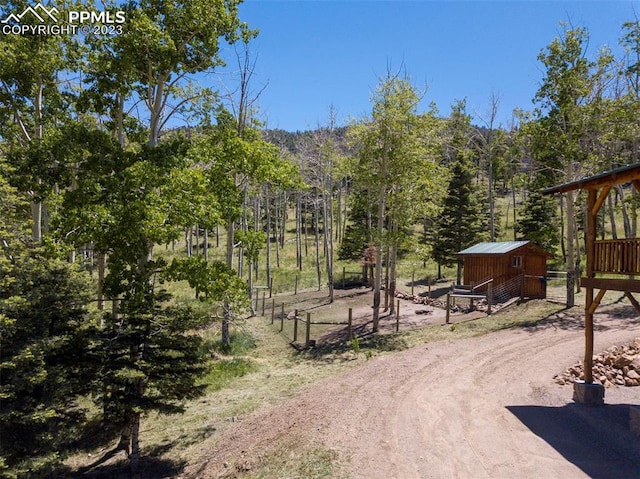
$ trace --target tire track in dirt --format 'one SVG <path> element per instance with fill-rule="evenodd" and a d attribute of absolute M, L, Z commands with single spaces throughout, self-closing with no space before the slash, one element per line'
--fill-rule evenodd
<path fill-rule="evenodd" d="M 545 477 L 581 478 L 589 476 L 541 438 L 530 431 L 507 407 L 530 406 L 562 407 L 571 402 L 571 388 L 557 386 L 552 377 L 574 362 L 582 353 L 584 339 L 580 331 L 548 328 L 544 329 L 509 331 L 457 342 L 436 344 L 417 348 L 395 359 L 400 373 L 393 375 L 376 373 L 377 365 L 352 374 L 365 374 L 384 385 L 372 387 L 368 394 L 380 397 L 379 411 L 364 410 L 357 420 L 368 424 L 386 439 L 384 448 L 376 449 L 376 443 L 361 436 L 352 437 L 342 447 L 350 447 L 354 478 L 388 477 L 407 478 L 482 478 Z M 608 320 L 608 329 L 598 333 L 597 341 L 605 347 L 612 343 L 629 341 L 640 334 L 637 326 L 625 329 L 626 324 Z M 602 461 L 609 460 L 603 452 Z"/>
<path fill-rule="evenodd" d="M 206 451 L 211 461 L 198 467 L 199 478 L 229 477 L 229 469 L 220 468 L 220 464 L 261 457 L 289 440 L 339 451 L 341 468 L 335 478 L 368 479 L 438 479 L 442 478 L 481 479 L 560 477 L 564 479 L 640 477 L 640 440 L 615 424 L 599 438 L 586 439 L 593 421 L 599 420 L 598 428 L 609 427 L 607 421 L 592 418 L 594 411 L 615 411 L 615 406 L 598 408 L 573 405 L 571 387 L 557 385 L 552 377 L 580 359 L 583 353 L 584 339 L 581 329 L 558 322 L 535 328 L 517 328 L 473 338 L 424 344 L 403 352 L 377 357 L 356 368 L 311 388 L 274 409 L 256 411 Z M 640 323 L 603 315 L 597 318 L 599 329 L 596 333 L 595 352 L 614 344 L 625 344 L 640 335 Z M 606 392 L 606 404 L 640 404 L 640 388 L 615 388 Z"/>

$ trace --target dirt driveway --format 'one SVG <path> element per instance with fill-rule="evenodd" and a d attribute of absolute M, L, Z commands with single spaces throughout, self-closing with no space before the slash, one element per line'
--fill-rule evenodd
<path fill-rule="evenodd" d="M 286 443 L 311 447 L 320 446 L 336 452 L 340 464 L 334 477 L 398 479 L 413 478 L 640 478 L 640 439 L 629 431 L 629 404 L 640 405 L 640 388 L 607 388 L 604 407 L 588 407 L 572 403 L 572 386 L 558 386 L 552 377 L 581 359 L 584 339 L 578 319 L 565 316 L 537 327 L 513 329 L 475 338 L 424 344 L 403 352 L 377 357 L 337 377 L 312 387 L 278 407 L 259 410 L 224 433 L 217 445 L 207 450 L 202 462 L 187 472 L 193 477 L 229 477 L 236 469 L 249 468 L 265 454 Z M 597 314 L 595 351 L 601 351 L 614 344 L 626 344 L 640 335 L 640 319 Z"/>

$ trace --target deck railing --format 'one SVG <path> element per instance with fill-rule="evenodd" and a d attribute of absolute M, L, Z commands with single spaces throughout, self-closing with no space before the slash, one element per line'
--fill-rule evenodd
<path fill-rule="evenodd" d="M 595 242 L 594 272 L 599 273 L 603 273 L 633 275 L 640 274 L 640 238 L 634 238 L 630 239 L 606 240 L 600 240 Z"/>

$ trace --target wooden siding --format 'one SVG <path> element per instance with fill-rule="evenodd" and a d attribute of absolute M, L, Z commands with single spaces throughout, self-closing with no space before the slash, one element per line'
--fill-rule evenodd
<path fill-rule="evenodd" d="M 632 239 L 606 240 L 595 241 L 595 247 L 593 268 L 595 273 L 605 273 L 631 275 L 640 274 L 640 239 L 636 238 Z"/>
<path fill-rule="evenodd" d="M 527 245 L 503 254 L 492 254 L 464 255 L 463 282 L 468 285 L 479 283 L 489 278 L 493 278 L 493 287 L 495 288 L 515 277 L 524 275 L 523 280 L 522 292 L 524 296 L 534 298 L 546 298 L 546 283 L 542 278 L 546 276 L 546 263 L 548 255 L 539 248 L 532 245 Z M 514 260 L 515 256 L 520 258 L 518 266 L 518 260 Z"/>

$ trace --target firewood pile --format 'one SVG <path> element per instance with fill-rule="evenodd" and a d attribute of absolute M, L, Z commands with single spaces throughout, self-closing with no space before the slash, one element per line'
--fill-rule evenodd
<path fill-rule="evenodd" d="M 593 357 L 593 380 L 607 388 L 618 386 L 640 386 L 640 338 L 636 338 L 630 345 L 614 346 L 599 354 Z M 570 384 L 579 379 L 584 380 L 584 373 L 583 362 L 574 364 L 563 373 L 555 376 L 554 379 L 559 385 Z"/>

